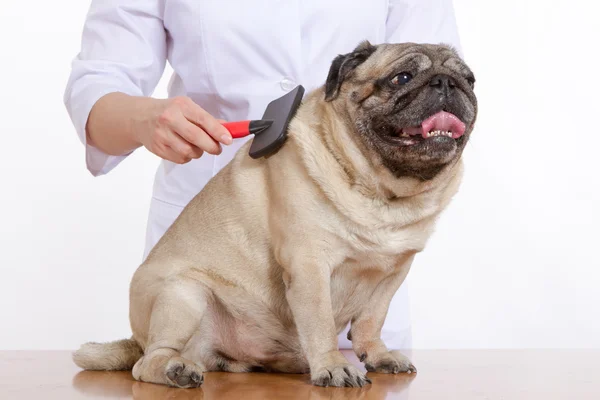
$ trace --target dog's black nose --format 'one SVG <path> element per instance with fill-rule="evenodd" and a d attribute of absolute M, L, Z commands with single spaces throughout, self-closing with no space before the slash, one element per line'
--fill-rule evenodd
<path fill-rule="evenodd" d="M 434 87 L 439 93 L 447 95 L 450 91 L 452 89 L 456 86 L 456 82 L 450 76 L 443 74 L 438 74 L 432 78 L 429 82 L 430 86 Z"/>

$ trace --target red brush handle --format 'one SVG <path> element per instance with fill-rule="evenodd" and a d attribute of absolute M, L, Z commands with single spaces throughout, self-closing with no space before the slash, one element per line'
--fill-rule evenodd
<path fill-rule="evenodd" d="M 241 138 L 250 135 L 250 120 L 245 121 L 227 122 L 222 124 L 231 134 L 233 138 Z"/>

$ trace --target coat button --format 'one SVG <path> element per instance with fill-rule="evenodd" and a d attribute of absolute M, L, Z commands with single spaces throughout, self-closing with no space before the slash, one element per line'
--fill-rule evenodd
<path fill-rule="evenodd" d="M 291 79 L 286 77 L 280 81 L 280 85 L 283 90 L 286 91 L 290 91 L 296 87 L 298 85 Z"/>

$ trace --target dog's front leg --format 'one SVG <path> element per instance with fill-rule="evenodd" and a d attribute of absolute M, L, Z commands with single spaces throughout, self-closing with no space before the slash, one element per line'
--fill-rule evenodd
<path fill-rule="evenodd" d="M 414 256 L 413 255 L 401 261 L 393 273 L 382 281 L 357 316 L 352 319 L 350 331 L 348 337 L 352 342 L 353 349 L 360 361 L 365 363 L 366 371 L 385 373 L 416 372 L 416 368 L 412 364 L 409 359 L 397 351 L 389 351 L 380 337 L 382 328 L 392 299 L 409 272 Z"/>
<path fill-rule="evenodd" d="M 330 270 L 314 261 L 296 266 L 286 271 L 283 276 L 286 289 L 286 297 L 292 312 L 298 332 L 301 345 L 309 364 L 312 384 L 320 386 L 347 386 L 360 387 L 370 382 L 363 373 L 351 364 L 347 360 L 338 349 L 336 332 L 330 294 Z"/>

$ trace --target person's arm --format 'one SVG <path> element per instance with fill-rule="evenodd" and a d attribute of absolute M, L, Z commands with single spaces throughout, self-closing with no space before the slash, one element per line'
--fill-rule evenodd
<path fill-rule="evenodd" d="M 148 97 L 154 90 L 164 71 L 167 53 L 167 36 L 162 20 L 163 0 L 151 0 L 132 2 L 124 0 L 93 0 L 84 27 L 80 52 L 73 62 L 71 74 L 64 94 L 64 102 L 78 134 L 86 150 L 86 163 L 89 171 L 95 176 L 106 174 L 138 147 L 142 145 L 161 157 L 176 162 L 183 162 L 200 156 L 203 150 L 215 153 L 220 152 L 220 146 L 205 131 L 218 138 L 229 133 L 216 120 L 188 98 L 162 100 Z M 229 143 L 227 139 L 221 139 L 221 143 Z"/>
<path fill-rule="evenodd" d="M 452 0 L 390 0 L 386 25 L 386 42 L 392 43 L 405 42 L 440 44 L 447 44 L 453 46 L 462 56 L 462 49 Z"/>
<path fill-rule="evenodd" d="M 139 96 L 132 96 L 117 92 L 106 95 L 99 99 L 92 108 L 87 123 L 87 143 L 109 155 L 118 156 L 129 153 L 142 145 L 155 154 L 164 159 L 181 164 L 200 157 L 205 151 L 211 154 L 218 154 L 222 151 L 218 141 L 229 145 L 232 140 L 228 131 L 213 117 L 187 97 L 180 97 L 162 100 Z"/>

